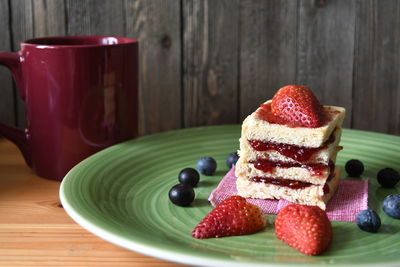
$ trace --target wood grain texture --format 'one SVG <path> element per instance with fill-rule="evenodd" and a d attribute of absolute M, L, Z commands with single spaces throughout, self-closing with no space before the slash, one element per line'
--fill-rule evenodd
<path fill-rule="evenodd" d="M 0 65 L 0 121 L 9 125 L 15 125 L 14 97 L 14 93 L 11 72 L 6 68 Z M 11 51 L 10 29 L 9 16 L 9 6 L 7 0 L 0 0 L 0 33 L 2 33 L 0 37 L 0 51 Z"/>
<path fill-rule="evenodd" d="M 295 83 L 309 85 L 324 104 L 346 106 L 347 116 L 344 125 L 348 127 L 396 134 L 400 134 L 400 119 L 399 60 L 400 49 L 399 2 L 394 0 L 335 0 L 264 1 L 236 0 L 207 1 L 119 0 L 111 1 L 77 0 L 0 0 L 0 49 L 18 51 L 20 42 L 28 38 L 49 35 L 85 35 L 90 34 L 123 35 L 138 38 L 140 42 L 140 135 L 186 127 L 215 124 L 238 123 L 263 101 L 271 97 L 276 89 L 286 84 Z M 0 121 L 17 124 L 21 128 L 25 126 L 25 113 L 24 104 L 12 87 L 11 74 L 0 66 Z"/>
<path fill-rule="evenodd" d="M 184 109 L 183 113 L 184 127 L 203 125 L 238 123 L 238 55 L 239 33 L 238 29 L 239 21 L 239 0 L 232 1 L 228 0 L 218 1 L 208 0 L 204 1 L 183 1 L 183 77 Z"/>
<path fill-rule="evenodd" d="M 12 47 L 15 52 L 20 50 L 20 42 L 34 37 L 34 30 L 33 7 L 32 0 L 14 0 L 10 1 L 11 15 L 12 43 Z M 17 112 L 16 117 L 17 119 L 16 123 L 19 128 L 24 128 L 26 124 L 25 113 L 25 104 L 17 93 L 16 102 L 16 110 Z"/>
<path fill-rule="evenodd" d="M 140 84 L 139 99 L 139 134 L 141 135 L 180 128 L 181 126 L 181 46 L 180 31 L 181 27 L 180 14 L 180 1 L 174 1 L 153 0 L 145 1 L 141 1 L 125 0 L 126 32 L 127 36 L 135 38 L 139 40 L 139 77 Z"/>
<path fill-rule="evenodd" d="M 255 1 L 246 0 L 241 2 L 240 11 L 240 17 L 241 21 L 240 26 L 240 119 L 242 120 L 262 103 L 267 99 L 271 99 L 277 89 L 285 85 L 295 83 L 296 79 L 296 62 L 297 28 L 297 1 L 285 0 L 287 1 L 265 1 L 261 0 Z"/>
<path fill-rule="evenodd" d="M 82 1 L 78 0 L 66 0 L 66 5 L 67 35 L 112 35 L 121 36 L 125 34 L 124 25 L 123 0 L 106 1 L 86 0 Z"/>
<path fill-rule="evenodd" d="M 356 47 L 355 56 L 354 89 L 354 100 L 353 127 L 360 129 L 377 131 L 396 134 L 400 134 L 400 21 L 400 2 L 387 0 L 381 1 L 370 0 L 358 2 Z"/>
<path fill-rule="evenodd" d="M 65 9 L 64 0 L 34 0 L 33 3 L 34 37 L 53 36 L 61 36 L 66 34 L 66 24 Z"/>
<path fill-rule="evenodd" d="M 299 8 L 298 51 L 297 52 L 297 83 L 306 85 L 311 87 L 323 104 L 344 106 L 348 114 L 343 125 L 348 128 L 351 124 L 352 103 L 353 66 L 356 2 L 343 0 L 337 1 L 327 1 L 301 0 Z"/>
<path fill-rule="evenodd" d="M 102 266 L 158 266 L 169 267 L 181 265 L 146 256 L 120 248 L 97 237 L 88 232 L 75 223 L 65 212 L 61 206 L 58 196 L 60 182 L 39 178 L 26 166 L 18 149 L 8 141 L 0 138 L 0 262 L 0 266 Z"/>
<path fill-rule="evenodd" d="M 86 0 L 83 1 L 79 0 L 66 0 L 66 5 L 67 35 L 111 35 L 122 36 L 125 34 L 124 23 L 124 16 L 123 1 L 121 0 L 106 1 Z"/>

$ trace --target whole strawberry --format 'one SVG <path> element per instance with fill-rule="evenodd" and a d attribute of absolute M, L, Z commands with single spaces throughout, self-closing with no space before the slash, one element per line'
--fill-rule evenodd
<path fill-rule="evenodd" d="M 192 232 L 192 237 L 200 239 L 218 237 L 244 235 L 254 233 L 263 229 L 266 224 L 263 212 L 260 207 L 247 202 L 242 196 L 231 196 L 224 200 L 207 215 L 195 228 Z"/>
<path fill-rule="evenodd" d="M 308 206 L 295 204 L 291 204 L 281 209 L 276 218 L 275 225 L 275 234 L 279 239 L 301 252 L 308 255 L 317 255 L 323 252 L 328 247 L 332 240 L 332 226 L 325 212 L 317 206 Z"/>
<path fill-rule="evenodd" d="M 313 93 L 310 88 L 298 85 L 288 85 L 278 90 L 272 100 L 271 106 L 271 110 L 273 114 L 288 122 L 291 125 L 296 127 L 298 126 L 312 128 L 320 127 L 322 123 L 322 107 L 318 100 Z"/>

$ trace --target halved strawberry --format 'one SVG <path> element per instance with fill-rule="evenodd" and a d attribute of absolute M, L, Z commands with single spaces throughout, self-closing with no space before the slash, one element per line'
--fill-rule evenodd
<path fill-rule="evenodd" d="M 290 246 L 307 255 L 316 255 L 322 253 L 329 245 L 331 243 L 333 234 L 332 230 L 332 226 L 325 212 L 317 206 L 311 206 L 292 204 L 281 209 L 276 218 L 275 223 L 275 235 Z"/>
<path fill-rule="evenodd" d="M 272 100 L 271 106 L 271 110 L 273 114 L 285 120 L 295 126 L 299 126 L 311 128 L 320 127 L 322 122 L 322 106 L 311 90 L 311 89 L 305 86 L 295 85 L 288 85 L 278 90 Z"/>
<path fill-rule="evenodd" d="M 224 200 L 207 215 L 195 228 L 192 232 L 192 237 L 200 239 L 218 237 L 244 235 L 254 233 L 260 231 L 265 227 L 266 223 L 263 212 L 260 207 L 247 202 L 242 196 L 231 196 Z"/>

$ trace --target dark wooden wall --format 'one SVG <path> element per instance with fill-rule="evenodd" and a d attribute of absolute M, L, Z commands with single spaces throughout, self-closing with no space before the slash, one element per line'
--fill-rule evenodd
<path fill-rule="evenodd" d="M 346 127 L 396 134 L 400 135 L 400 1 L 393 0 L 179 0 L 0 0 L 0 50 L 18 51 L 20 41 L 29 38 L 50 35 L 86 35 L 93 34 L 130 36 L 140 40 L 140 134 L 147 134 L 185 127 L 209 125 L 239 123 L 262 102 L 270 98 L 278 88 L 284 85 L 296 83 L 310 86 L 324 104 L 344 106 L 347 110 Z M 14 90 L 10 72 L 0 68 L 0 121 L 24 127 L 24 106 Z"/>

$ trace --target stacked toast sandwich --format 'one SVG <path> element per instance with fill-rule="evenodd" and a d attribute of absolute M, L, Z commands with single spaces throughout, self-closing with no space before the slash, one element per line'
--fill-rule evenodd
<path fill-rule="evenodd" d="M 236 165 L 235 173 L 237 177 L 236 187 L 239 195 L 248 198 L 271 199 L 283 199 L 300 204 L 317 206 L 326 210 L 326 205 L 337 189 L 340 177 L 340 169 L 335 166 L 337 153 L 341 149 L 339 145 L 342 129 L 342 124 L 345 114 L 345 109 L 341 107 L 321 105 L 310 89 L 304 86 L 288 85 L 278 90 L 273 99 L 265 102 L 254 112 L 243 121 L 240 143 L 239 159 Z"/>

